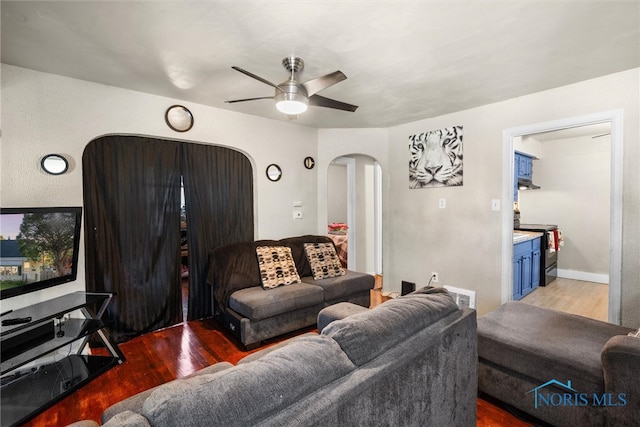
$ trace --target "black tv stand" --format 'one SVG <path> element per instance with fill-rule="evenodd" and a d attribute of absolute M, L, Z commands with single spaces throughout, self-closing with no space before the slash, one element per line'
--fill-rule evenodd
<path fill-rule="evenodd" d="M 4 316 L 2 320 L 31 317 L 31 322 L 0 326 L 1 371 L 0 384 L 0 423 L 2 427 L 20 425 L 111 368 L 124 362 L 125 357 L 109 337 L 101 318 L 112 299 L 113 294 L 76 292 L 14 311 Z M 109 352 L 111 356 L 97 356 L 82 354 L 90 337 L 95 335 L 100 339 Z M 51 357 L 54 351 L 69 347 L 67 354 Z M 64 317 L 77 311 L 85 318 Z"/>

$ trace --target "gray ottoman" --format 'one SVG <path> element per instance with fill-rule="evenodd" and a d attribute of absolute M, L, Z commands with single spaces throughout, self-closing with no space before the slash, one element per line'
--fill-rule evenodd
<path fill-rule="evenodd" d="M 324 328 L 333 321 L 343 319 L 351 315 L 368 310 L 368 308 L 355 304 L 347 302 L 342 302 L 326 307 L 319 312 L 317 322 L 318 332 L 321 333 Z"/>
<path fill-rule="evenodd" d="M 625 354 L 624 365 L 635 362 L 640 346 L 640 339 L 626 337 L 631 329 L 571 314 L 538 307 L 520 302 L 508 302 L 494 311 L 478 319 L 479 390 L 555 426 L 597 425 L 628 425 L 624 422 L 612 423 L 612 419 L 628 420 L 628 414 L 638 409 L 637 400 L 632 403 L 633 391 L 637 388 L 627 383 L 619 390 L 612 389 L 613 379 L 625 377 L 623 364 L 616 363 L 605 369 L 601 360 L 621 351 Z M 560 405 L 538 405 L 534 399 L 538 389 L 540 393 L 573 396 L 578 393 L 584 393 L 590 400 L 573 401 Z M 592 396 L 618 396 L 619 391 L 629 396 L 624 407 L 607 407 L 592 404 Z M 622 348 L 616 341 L 622 339 L 626 347 Z"/>

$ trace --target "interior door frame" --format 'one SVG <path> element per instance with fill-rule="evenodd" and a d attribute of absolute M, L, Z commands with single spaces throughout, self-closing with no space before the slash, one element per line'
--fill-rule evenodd
<path fill-rule="evenodd" d="M 621 288 L 622 266 L 622 218 L 623 196 L 623 110 L 619 109 L 552 121 L 532 124 L 503 130 L 503 182 L 502 197 L 503 201 L 502 228 L 502 273 L 501 300 L 503 304 L 512 299 L 513 279 L 513 209 L 507 208 L 513 204 L 514 167 L 513 163 L 514 149 L 513 138 L 526 135 L 610 122 L 611 130 L 611 165 L 610 218 L 610 251 L 609 284 L 608 321 L 614 324 L 621 324 Z"/>
<path fill-rule="evenodd" d="M 333 159 L 332 164 L 346 166 L 347 170 L 347 223 L 349 227 L 347 234 L 348 242 L 348 251 L 347 268 L 356 272 L 356 249 L 357 251 L 356 226 L 357 209 L 356 202 L 356 159 L 350 155 L 345 155 Z M 373 246 L 373 272 L 367 272 L 377 275 L 383 275 L 383 255 L 382 246 L 383 242 L 382 205 L 382 189 L 383 185 L 382 168 L 380 162 L 372 156 L 368 154 L 357 154 L 357 156 L 364 156 L 373 159 L 373 201 L 374 205 Z"/>
<path fill-rule="evenodd" d="M 347 222 L 348 226 L 347 235 L 348 244 L 347 249 L 348 254 L 347 261 L 347 269 L 355 271 L 356 265 L 356 255 L 357 247 L 355 234 L 356 230 L 356 162 L 355 158 L 346 156 L 342 157 L 339 157 L 333 160 L 333 164 L 346 166 L 347 170 Z"/>

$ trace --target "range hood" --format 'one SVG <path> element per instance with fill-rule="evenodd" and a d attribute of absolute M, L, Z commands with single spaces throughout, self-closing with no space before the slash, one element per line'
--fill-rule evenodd
<path fill-rule="evenodd" d="M 531 190 L 540 189 L 540 186 L 535 185 L 531 180 L 522 178 L 518 178 L 518 189 L 521 190 L 525 190 L 529 189 Z"/>

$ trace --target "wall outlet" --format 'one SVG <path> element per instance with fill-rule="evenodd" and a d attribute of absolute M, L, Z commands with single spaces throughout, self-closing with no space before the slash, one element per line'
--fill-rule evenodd
<path fill-rule="evenodd" d="M 476 292 L 470 290 L 448 286 L 443 287 L 448 290 L 450 294 L 453 298 L 457 305 L 461 308 L 466 308 L 475 309 L 476 305 Z"/>
<path fill-rule="evenodd" d="M 293 211 L 293 219 L 302 219 L 303 217 L 302 211 Z"/>
<path fill-rule="evenodd" d="M 446 208 L 446 199 L 444 198 L 440 198 L 439 201 L 439 208 L 443 209 Z"/>
<path fill-rule="evenodd" d="M 433 272 L 431 273 L 430 282 L 435 283 L 439 282 L 439 276 L 437 272 Z"/>

